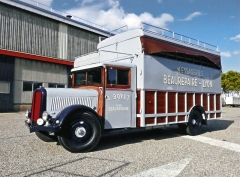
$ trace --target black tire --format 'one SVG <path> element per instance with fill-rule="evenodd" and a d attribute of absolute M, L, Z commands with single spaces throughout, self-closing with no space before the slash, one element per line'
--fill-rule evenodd
<path fill-rule="evenodd" d="M 200 134 L 202 127 L 202 117 L 201 113 L 197 110 L 192 110 L 194 111 L 191 111 L 188 122 L 186 131 L 187 133 L 188 134 L 194 136 Z"/>
<path fill-rule="evenodd" d="M 87 152 L 93 149 L 98 143 L 101 137 L 101 127 L 100 123 L 95 115 L 94 115 L 89 112 L 85 112 L 81 113 L 77 113 L 71 116 L 69 120 L 65 122 L 63 128 L 60 133 L 58 137 L 59 143 L 67 150 L 71 152 Z"/>
<path fill-rule="evenodd" d="M 57 136 L 49 135 L 48 132 L 37 131 L 39 132 L 35 132 L 36 136 L 41 140 L 45 142 L 56 142 L 57 140 Z"/>

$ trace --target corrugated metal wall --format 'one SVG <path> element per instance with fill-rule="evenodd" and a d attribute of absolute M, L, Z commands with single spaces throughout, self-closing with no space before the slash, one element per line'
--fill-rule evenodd
<path fill-rule="evenodd" d="M 78 28 L 74 27 L 68 26 L 68 39 L 67 58 L 71 59 L 72 60 L 75 58 L 73 57 L 79 56 L 83 54 L 89 53 L 97 50 L 97 45 L 99 42 L 99 35 L 82 30 L 80 31 Z"/>
<path fill-rule="evenodd" d="M 58 33 L 59 23 L 55 21 L 18 9 L 11 6 L 1 4 L 0 7 L 0 48 L 28 53 L 45 56 L 52 57 L 57 57 L 58 47 Z"/>
<path fill-rule="evenodd" d="M 96 51 L 99 38 L 99 35 L 82 29 L 67 25 L 67 46 L 65 41 L 61 41 L 62 39 L 59 35 L 60 22 L 20 9 L 4 4 L 0 2 L 0 48 L 10 50 L 50 57 L 56 58 L 60 57 L 62 59 L 73 60 L 77 56 L 91 52 Z M 63 57 L 59 54 L 63 52 L 59 50 L 66 50 L 67 56 Z"/>

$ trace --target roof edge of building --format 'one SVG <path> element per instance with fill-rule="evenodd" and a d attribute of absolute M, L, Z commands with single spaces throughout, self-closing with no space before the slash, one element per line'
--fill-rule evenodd
<path fill-rule="evenodd" d="M 74 65 L 74 62 L 73 61 L 69 61 L 61 59 L 44 56 L 42 56 L 26 53 L 15 51 L 3 49 L 0 49 L 0 55 L 4 55 L 16 57 L 24 59 L 27 59 L 32 60 L 45 62 L 59 64 L 63 65 L 72 66 Z"/>
<path fill-rule="evenodd" d="M 70 25 L 87 30 L 100 35 L 105 36 L 107 37 L 111 35 L 110 32 L 90 25 L 86 24 L 70 18 L 66 17 L 42 8 L 27 3 L 22 1 L 16 0 L 1 0 L 1 2 L 27 11 L 50 18 L 57 21 Z"/>

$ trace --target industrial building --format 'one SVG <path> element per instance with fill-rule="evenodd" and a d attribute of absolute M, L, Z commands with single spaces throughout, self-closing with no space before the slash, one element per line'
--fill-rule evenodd
<path fill-rule="evenodd" d="M 31 108 L 32 94 L 34 89 L 40 86 L 62 88 L 71 86 L 70 73 L 75 57 L 97 50 L 97 45 L 101 39 L 109 36 L 110 32 L 105 29 L 75 20 L 69 15 L 62 15 L 52 10 L 44 8 L 17 0 L 1 0 L 0 3 L 0 112 L 23 111 Z"/>

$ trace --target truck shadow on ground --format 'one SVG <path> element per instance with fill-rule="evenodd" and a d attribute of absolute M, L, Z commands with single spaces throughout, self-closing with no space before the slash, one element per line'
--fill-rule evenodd
<path fill-rule="evenodd" d="M 180 137 L 181 136 L 186 135 L 186 133 L 179 130 L 177 125 L 172 125 L 172 126 L 164 128 L 155 129 L 147 130 L 143 129 L 129 130 L 118 132 L 114 132 L 107 134 L 103 135 L 99 143 L 95 149 L 92 151 L 99 151 L 113 148 L 122 146 L 128 144 L 133 144 L 152 139 L 157 140 L 162 140 L 170 138 Z M 204 125 L 202 128 L 201 134 L 209 132 L 219 131 L 227 129 L 230 125 L 234 123 L 234 121 L 226 120 L 214 120 L 212 121 L 208 121 L 208 125 Z"/>
<path fill-rule="evenodd" d="M 215 131 L 226 130 L 230 125 L 234 123 L 234 121 L 232 120 L 226 120 L 219 119 L 215 120 L 210 120 L 206 123 L 208 123 L 208 125 L 202 127 L 202 129 L 201 133 L 213 132 Z"/>

